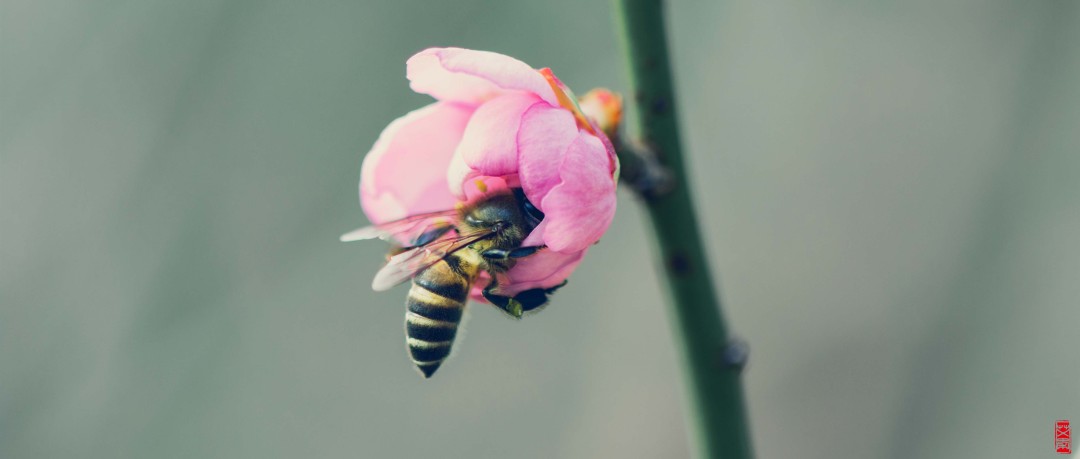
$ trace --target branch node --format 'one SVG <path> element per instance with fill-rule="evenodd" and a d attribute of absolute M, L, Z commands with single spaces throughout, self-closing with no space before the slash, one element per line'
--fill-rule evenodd
<path fill-rule="evenodd" d="M 738 338 L 731 338 L 721 350 L 720 355 L 720 363 L 726 368 L 741 371 L 747 364 L 749 356 L 749 347 L 746 341 Z"/>
<path fill-rule="evenodd" d="M 625 183 L 646 202 L 669 193 L 675 186 L 674 173 L 660 163 L 654 149 L 640 143 L 630 144 L 620 139 L 612 139 L 616 144 L 616 149 L 621 165 L 620 181 Z"/>

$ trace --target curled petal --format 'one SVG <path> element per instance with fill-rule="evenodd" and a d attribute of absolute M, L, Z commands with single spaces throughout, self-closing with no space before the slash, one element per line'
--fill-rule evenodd
<path fill-rule="evenodd" d="M 579 127 L 573 114 L 565 109 L 546 106 L 535 106 L 526 113 L 518 136 L 519 160 L 519 171 L 522 187 L 529 199 L 546 214 L 544 221 L 530 234 L 526 242 L 535 244 L 541 240 L 553 250 L 560 252 L 574 252 L 582 250 L 599 239 L 609 226 L 615 210 L 615 172 L 618 166 L 610 144 L 603 135 L 594 135 Z"/>
<path fill-rule="evenodd" d="M 438 102 L 409 113 L 394 121 L 382 132 L 363 162 L 361 173 L 360 194 L 362 208 L 372 223 L 382 223 L 415 214 L 453 208 L 456 200 L 446 183 L 446 171 L 472 112 L 472 108 L 456 103 Z"/>
<path fill-rule="evenodd" d="M 545 79 L 538 71 L 521 61 L 498 53 L 457 48 L 430 48 L 417 53 L 407 61 L 407 76 L 415 92 L 428 94 L 439 100 L 478 104 L 498 94 L 509 91 L 521 91 L 535 94 L 552 105 L 558 104 L 555 94 Z"/>
<path fill-rule="evenodd" d="M 451 170 L 448 174 L 451 190 L 460 196 L 457 186 L 472 177 L 474 171 L 480 175 L 491 176 L 503 176 L 517 173 L 518 165 L 518 154 L 517 139 L 523 116 L 532 106 L 548 106 L 534 95 L 520 93 L 500 96 L 481 105 L 477 108 L 465 129 L 465 133 L 455 153 L 456 158 L 452 162 Z"/>
<path fill-rule="evenodd" d="M 566 151 L 559 168 L 560 183 L 551 189 L 541 202 L 546 224 L 542 236 L 545 243 L 550 249 L 560 252 L 574 252 L 579 251 L 598 241 L 609 226 L 615 213 L 616 202 L 613 164 L 603 142 L 597 137 L 582 131 Z"/>
<path fill-rule="evenodd" d="M 527 111 L 522 121 L 522 126 L 517 138 L 517 144 L 519 151 L 519 172 L 523 189 L 528 198 L 539 207 L 550 190 L 560 183 L 559 169 L 564 155 L 571 144 L 580 134 L 573 114 L 563 108 L 537 105 Z M 542 211 L 547 211 L 541 206 Z"/>

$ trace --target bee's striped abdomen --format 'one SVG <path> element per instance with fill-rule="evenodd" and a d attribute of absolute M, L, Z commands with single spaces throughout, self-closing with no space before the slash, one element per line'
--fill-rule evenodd
<path fill-rule="evenodd" d="M 425 377 L 430 377 L 449 355 L 465 306 L 470 283 L 467 277 L 450 266 L 452 260 L 436 264 L 416 275 L 407 297 L 406 330 L 407 345 L 413 362 Z"/>

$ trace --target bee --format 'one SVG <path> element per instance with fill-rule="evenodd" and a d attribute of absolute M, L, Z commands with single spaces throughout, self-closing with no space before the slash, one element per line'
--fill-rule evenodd
<path fill-rule="evenodd" d="M 383 291 L 411 279 L 412 283 L 406 299 L 405 330 L 407 347 L 412 361 L 424 378 L 430 378 L 449 355 L 466 306 L 469 293 L 481 272 L 487 272 L 492 279 L 482 292 L 484 297 L 499 309 L 516 318 L 546 305 L 549 295 L 563 285 L 545 289 L 530 289 L 509 297 L 499 290 L 499 282 L 518 260 L 543 250 L 544 246 L 522 247 L 523 239 L 544 219 L 544 214 L 527 199 L 519 187 L 508 192 L 488 195 L 473 203 L 460 205 L 455 209 L 414 215 L 398 220 L 359 229 L 341 236 L 342 242 L 378 238 L 394 241 L 411 241 L 411 246 L 392 248 L 386 265 L 376 275 L 372 284 L 374 290 Z"/>

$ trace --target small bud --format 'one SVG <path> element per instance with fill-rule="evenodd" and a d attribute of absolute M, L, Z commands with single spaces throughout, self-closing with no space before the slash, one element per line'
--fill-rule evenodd
<path fill-rule="evenodd" d="M 619 94 L 605 88 L 594 88 L 580 98 L 579 103 L 581 109 L 587 117 L 591 119 L 609 138 L 614 138 L 622 118 L 622 98 Z"/>

